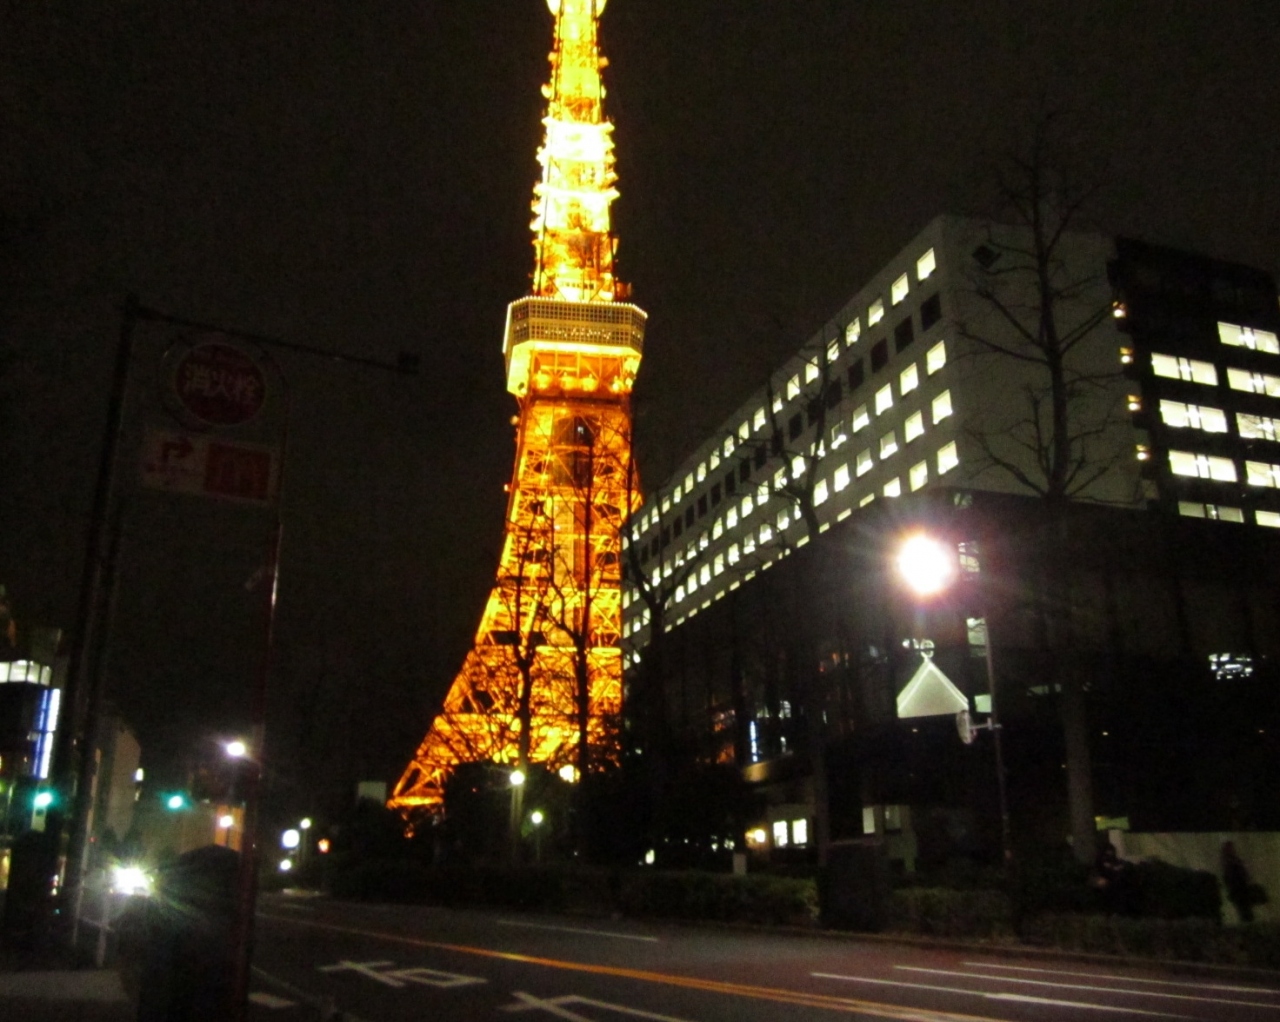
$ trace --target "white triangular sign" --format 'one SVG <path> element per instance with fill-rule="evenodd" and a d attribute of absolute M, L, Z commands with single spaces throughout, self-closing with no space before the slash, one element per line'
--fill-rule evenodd
<path fill-rule="evenodd" d="M 901 719 L 939 715 L 954 716 L 958 711 L 970 709 L 968 699 L 943 673 L 929 657 L 923 657 L 920 665 L 897 699 L 897 716 Z"/>

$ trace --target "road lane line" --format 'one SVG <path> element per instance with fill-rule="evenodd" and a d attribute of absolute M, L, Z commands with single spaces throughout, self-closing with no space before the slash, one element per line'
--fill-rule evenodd
<path fill-rule="evenodd" d="M 1123 976 L 1084 972 L 1072 970 L 1057 970 L 1031 967 L 967 961 L 960 963 L 968 967 L 1044 974 L 1073 976 L 1083 978 L 1108 979 L 1120 982 L 1182 987 L 1188 987 L 1196 989 L 1240 993 L 1251 993 L 1261 995 L 1280 995 L 1280 990 L 1265 987 L 1179 981 Z"/>
<path fill-rule="evenodd" d="M 521 1004 L 501 1006 L 499 1010 L 507 1012 L 544 1011 L 549 1014 L 573 1022 L 593 1022 L 584 1016 L 571 1012 L 555 1001 L 540 999 L 521 991 L 514 991 L 513 995 Z"/>
<path fill-rule="evenodd" d="M 261 913 L 259 919 L 292 926 L 327 931 L 423 948 L 447 951 L 548 968 L 621 978 L 716 993 L 866 1015 L 903 1022 L 1008 1022 L 990 1017 L 895 1005 L 886 1003 L 778 988 L 763 987 L 620 967 L 566 961 L 492 949 L 430 941 L 407 936 L 319 922 L 307 919 Z"/>
<path fill-rule="evenodd" d="M 295 1006 L 297 1002 L 261 991 L 255 991 L 248 994 L 248 1000 L 252 1003 L 271 1009 L 281 1009 Z"/>
<path fill-rule="evenodd" d="M 512 994 L 522 1003 L 501 1006 L 499 1010 L 513 1013 L 540 1010 L 547 1010 L 555 1014 L 561 1014 L 552 1008 L 561 1009 L 568 1005 L 578 1005 L 597 1008 L 617 1015 L 650 1020 L 650 1022 L 689 1022 L 687 1020 L 575 995 L 565 995 L 549 999 L 540 999 L 521 991 L 516 991 Z"/>
<path fill-rule="evenodd" d="M 657 943 L 659 938 L 652 936 L 631 934 L 591 929 L 533 923 L 520 921 L 498 919 L 497 925 L 504 926 L 578 934 Z"/>
<path fill-rule="evenodd" d="M 1194 1020 L 1193 1016 L 1177 1015 L 1120 1006 L 1040 998 L 1024 995 L 943 986 L 935 984 L 917 983 L 876 978 L 813 972 L 812 977 L 852 982 L 956 994 L 996 1001 L 1007 1001 L 1048 1004 L 1100 1011 L 1151 1016 L 1161 1018 Z"/>
<path fill-rule="evenodd" d="M 897 970 L 937 975 L 962 977 L 985 982 L 1001 982 L 1064 989 L 1075 989 L 1093 992 L 1102 992 L 1126 995 L 1225 1005 L 1256 1007 L 1273 1010 L 1280 1010 L 1280 1005 L 1272 1003 L 1207 997 L 1150 990 L 1127 990 L 1121 987 L 1100 986 L 1006 976 L 992 976 L 959 971 L 900 965 L 894 965 Z"/>

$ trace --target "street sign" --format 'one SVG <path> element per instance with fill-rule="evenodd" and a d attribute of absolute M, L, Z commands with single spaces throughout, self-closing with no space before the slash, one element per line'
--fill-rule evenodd
<path fill-rule="evenodd" d="M 927 654 L 922 655 L 921 663 L 906 686 L 897 697 L 897 715 L 899 719 L 927 716 L 952 715 L 969 708 L 968 699 L 934 663 L 931 656 Z"/>
<path fill-rule="evenodd" d="M 144 439 L 141 467 L 142 483 L 150 488 L 267 505 L 274 499 L 275 491 L 277 453 L 273 448 L 166 430 L 151 430 Z"/>
<path fill-rule="evenodd" d="M 266 380 L 262 370 L 254 359 L 242 349 L 221 341 L 204 341 L 193 346 L 182 355 L 176 366 L 173 381 L 174 392 L 183 409 L 200 422 L 212 426 L 236 426 L 252 420 L 262 409 L 266 396 Z"/>

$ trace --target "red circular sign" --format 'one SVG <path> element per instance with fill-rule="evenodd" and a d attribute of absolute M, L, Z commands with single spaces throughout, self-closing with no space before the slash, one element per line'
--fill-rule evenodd
<path fill-rule="evenodd" d="M 249 421 L 257 415 L 265 402 L 266 380 L 260 368 L 252 358 L 239 348 L 221 342 L 204 342 L 190 349 L 178 363 L 173 381 L 178 400 L 188 412 L 204 423 L 216 426 L 238 425 Z"/>

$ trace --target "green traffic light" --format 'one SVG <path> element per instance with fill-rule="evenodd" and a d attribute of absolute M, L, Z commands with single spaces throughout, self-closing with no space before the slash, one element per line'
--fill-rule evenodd
<path fill-rule="evenodd" d="M 33 804 L 36 809 L 47 809 L 54 803 L 54 794 L 50 791 L 41 791 L 34 796 Z"/>
<path fill-rule="evenodd" d="M 174 811 L 184 808 L 186 804 L 186 799 L 184 795 L 180 794 L 174 794 L 167 797 L 165 804 L 168 809 Z"/>

